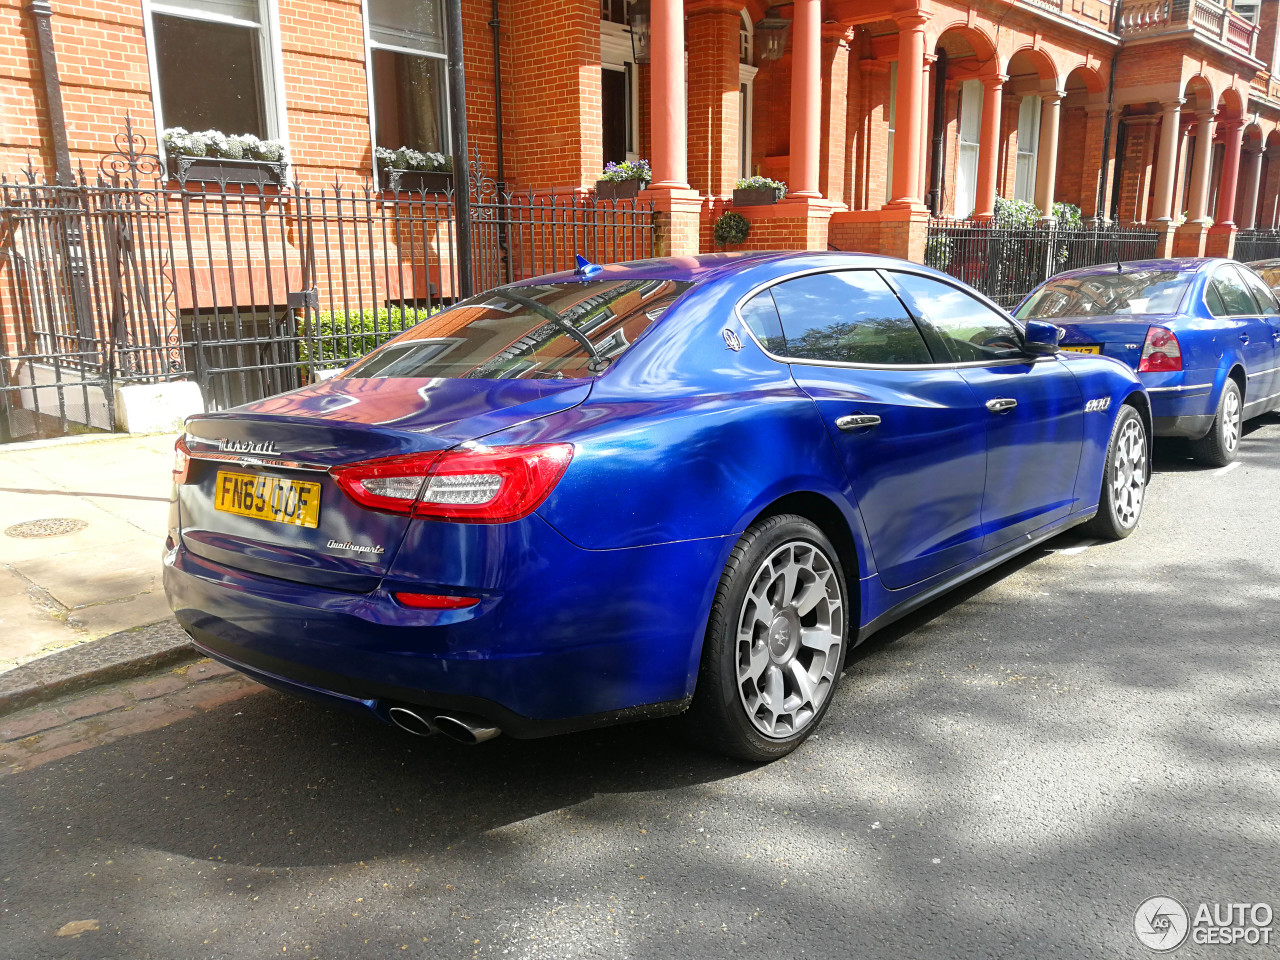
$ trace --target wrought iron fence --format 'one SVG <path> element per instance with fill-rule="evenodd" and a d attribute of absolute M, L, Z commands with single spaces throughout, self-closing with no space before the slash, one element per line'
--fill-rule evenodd
<path fill-rule="evenodd" d="M 1039 284 L 1059 272 L 1085 266 L 1155 257 L 1158 251 L 1156 231 L 1112 226 L 1082 229 L 1065 229 L 1054 223 L 1032 227 L 1007 227 L 993 221 L 933 220 L 927 231 L 925 264 L 959 278 L 1009 310 Z"/>
<path fill-rule="evenodd" d="M 459 289 L 454 195 L 361 188 L 174 182 L 129 128 L 91 182 L 82 172 L 76 185 L 47 184 L 30 172 L 21 180 L 0 179 L 0 441 L 113 426 L 115 385 L 195 378 L 210 410 L 225 408 L 321 379 L 453 300 Z M 476 160 L 462 189 L 471 191 L 472 281 L 475 290 L 572 267 L 576 253 L 602 263 L 653 255 L 653 206 L 643 201 L 602 201 L 574 194 L 515 194 L 499 191 Z"/>
<path fill-rule="evenodd" d="M 1243 230 L 1236 236 L 1234 251 L 1234 258 L 1238 261 L 1246 263 L 1271 259 L 1280 258 L 1280 231 L 1270 230 Z"/>

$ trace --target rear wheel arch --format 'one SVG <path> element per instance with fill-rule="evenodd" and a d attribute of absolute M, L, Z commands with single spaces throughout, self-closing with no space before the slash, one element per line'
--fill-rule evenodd
<path fill-rule="evenodd" d="M 845 577 L 851 611 L 857 615 L 859 611 L 856 586 L 861 578 L 860 552 L 852 530 L 846 518 L 835 502 L 822 494 L 806 491 L 790 493 L 774 500 L 749 521 L 748 527 L 770 517 L 786 514 L 799 515 L 815 524 L 828 538 L 836 549 Z M 848 622 L 856 634 L 857 617 L 849 617 Z"/>
<path fill-rule="evenodd" d="M 1234 380 L 1239 388 L 1242 401 L 1245 399 L 1247 391 L 1247 376 L 1242 365 L 1236 362 L 1228 371 L 1227 378 Z"/>
<path fill-rule="evenodd" d="M 1130 406 L 1136 409 L 1142 419 L 1144 427 L 1147 433 L 1148 457 L 1148 466 L 1147 471 L 1149 476 L 1151 471 L 1150 457 L 1154 442 L 1154 421 L 1149 398 L 1143 391 L 1133 390 L 1124 400 L 1122 405 Z"/>

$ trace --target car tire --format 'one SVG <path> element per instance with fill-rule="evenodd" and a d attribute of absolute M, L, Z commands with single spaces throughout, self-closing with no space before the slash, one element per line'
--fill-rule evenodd
<path fill-rule="evenodd" d="M 1243 403 L 1239 386 L 1232 377 L 1226 379 L 1220 398 L 1217 413 L 1209 431 L 1204 437 L 1190 441 L 1191 454 L 1198 462 L 1211 467 L 1223 467 L 1234 461 L 1238 453 L 1243 423 Z"/>
<path fill-rule="evenodd" d="M 1133 406 L 1125 404 L 1120 409 L 1115 421 L 1106 453 L 1098 511 L 1085 527 L 1086 533 L 1100 539 L 1117 540 L 1128 537 L 1137 527 L 1145 499 L 1145 490 L 1150 477 L 1149 446 L 1146 428 L 1141 416 Z"/>
<path fill-rule="evenodd" d="M 850 606 L 844 572 L 832 543 L 814 523 L 798 515 L 778 515 L 750 525 L 735 545 L 719 582 L 707 628 L 695 694 L 685 721 L 692 735 L 709 748 L 732 757 L 755 762 L 774 760 L 792 752 L 817 726 L 829 707 L 842 670 L 847 641 Z"/>

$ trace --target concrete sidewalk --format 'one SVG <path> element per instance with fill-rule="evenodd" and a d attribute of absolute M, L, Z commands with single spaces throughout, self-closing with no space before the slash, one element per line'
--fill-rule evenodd
<path fill-rule="evenodd" d="M 170 619 L 161 584 L 161 554 L 166 533 L 174 436 L 104 436 L 0 446 L 0 676 L 37 658 L 124 631 Z M 22 536 L 23 532 L 40 534 L 66 527 L 78 528 L 55 535 Z"/>

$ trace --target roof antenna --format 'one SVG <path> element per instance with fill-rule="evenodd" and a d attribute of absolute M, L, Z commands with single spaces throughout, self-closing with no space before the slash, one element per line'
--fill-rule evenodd
<path fill-rule="evenodd" d="M 603 269 L 601 265 L 593 263 L 580 254 L 576 256 L 576 265 L 575 274 L 582 277 L 589 277 L 598 273 Z"/>
<path fill-rule="evenodd" d="M 1117 274 L 1122 273 L 1122 269 L 1123 265 L 1118 259 L 1116 264 L 1117 270 Z"/>

